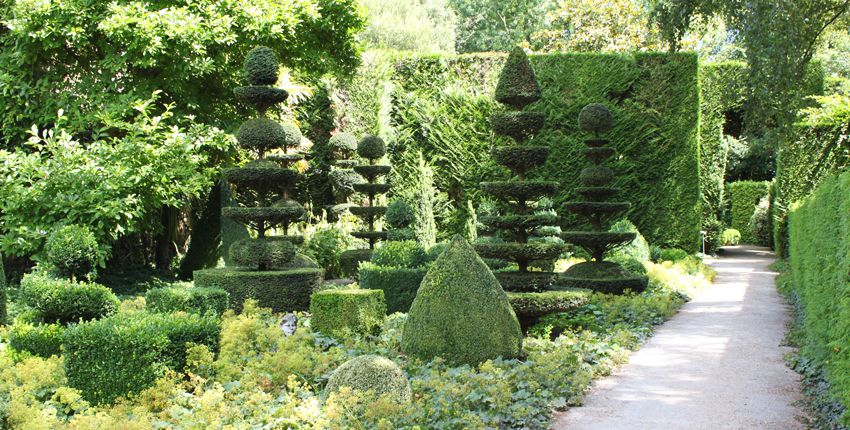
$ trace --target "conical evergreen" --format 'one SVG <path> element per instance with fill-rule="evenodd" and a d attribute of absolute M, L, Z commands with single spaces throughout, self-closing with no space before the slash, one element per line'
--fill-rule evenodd
<path fill-rule="evenodd" d="M 292 191 L 302 175 L 290 166 L 303 159 L 303 155 L 290 152 L 299 146 L 302 137 L 299 129 L 292 124 L 281 124 L 265 116 L 269 108 L 286 100 L 286 90 L 270 86 L 277 82 L 278 64 L 274 51 L 265 47 L 258 47 L 250 51 L 245 61 L 244 72 L 249 86 L 236 88 L 233 93 L 241 101 L 256 108 L 258 115 L 242 124 L 237 133 L 237 142 L 258 158 L 242 167 L 226 169 L 223 176 L 233 191 L 233 206 L 222 207 L 222 215 L 255 231 L 257 237 L 238 240 L 231 245 L 227 255 L 238 268 L 232 269 L 195 271 L 195 281 L 199 286 L 222 287 L 230 293 L 232 303 L 239 307 L 246 298 L 270 298 L 260 304 L 278 311 L 306 310 L 309 305 L 309 293 L 321 282 L 322 270 L 306 256 L 299 254 L 297 245 L 303 242 L 303 237 L 289 235 L 290 224 L 303 218 L 305 208 L 291 197 Z M 268 236 L 277 229 L 282 230 L 283 236 Z M 264 279 L 260 285 L 256 279 Z"/>
<path fill-rule="evenodd" d="M 564 240 L 584 248 L 590 254 L 592 261 L 577 264 L 568 269 L 561 279 L 566 286 L 591 289 L 609 293 L 621 293 L 626 290 L 641 291 L 646 288 L 647 280 L 644 276 L 633 275 L 620 265 L 614 262 L 604 261 L 605 253 L 633 241 L 637 234 L 632 232 L 610 232 L 609 227 L 631 207 L 628 202 L 608 201 L 619 189 L 609 186 L 614 179 L 614 172 L 604 164 L 606 160 L 616 154 L 616 150 L 608 145 L 608 140 L 600 138 L 601 134 L 609 131 L 613 126 L 613 118 L 610 112 L 603 104 L 589 104 L 579 113 L 579 127 L 585 132 L 593 135 L 592 139 L 586 139 L 585 157 L 591 162 L 590 166 L 582 170 L 580 180 L 584 186 L 576 189 L 577 193 L 584 197 L 583 201 L 569 202 L 565 203 L 565 209 L 586 219 L 592 227 L 592 231 L 569 231 L 562 234 Z"/>
<path fill-rule="evenodd" d="M 502 271 L 496 274 L 503 288 L 510 291 L 535 291 L 545 289 L 551 285 L 554 276 L 552 272 L 529 271 L 529 266 L 532 261 L 556 259 L 564 249 L 561 244 L 530 241 L 548 226 L 557 224 L 558 218 L 554 213 L 539 210 L 538 201 L 555 193 L 557 188 L 557 182 L 530 180 L 526 178 L 527 173 L 545 164 L 549 153 L 548 147 L 529 145 L 528 141 L 544 126 L 545 118 L 542 114 L 522 110 L 528 105 L 540 99 L 541 93 L 529 61 L 524 51 L 517 46 L 509 55 L 496 88 L 496 99 L 507 106 L 508 110 L 494 114 L 491 120 L 496 135 L 511 138 L 515 143 L 494 148 L 492 154 L 495 161 L 513 172 L 514 178 L 508 181 L 481 183 L 483 191 L 501 201 L 503 209 L 501 214 L 480 217 L 480 222 L 498 233 L 507 242 L 501 243 L 478 243 L 475 248 L 482 257 L 512 261 L 517 264 L 518 270 L 511 272 Z"/>
<path fill-rule="evenodd" d="M 403 331 L 401 346 L 405 354 L 428 360 L 440 356 L 453 365 L 469 364 L 474 365 L 495 357 L 514 358 L 520 355 L 522 344 L 522 335 L 519 323 L 504 291 L 487 266 L 467 241 L 457 234 L 447 248 L 431 266 L 421 284 L 409 312 Z"/>

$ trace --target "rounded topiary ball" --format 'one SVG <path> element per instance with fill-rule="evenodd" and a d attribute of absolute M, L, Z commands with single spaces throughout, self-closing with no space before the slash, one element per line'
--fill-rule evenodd
<path fill-rule="evenodd" d="M 610 131 L 613 126 L 613 117 L 609 109 L 601 103 L 594 103 L 586 106 L 580 111 L 579 118 L 579 125 L 582 130 L 589 133 L 604 133 Z"/>
<path fill-rule="evenodd" d="M 332 136 L 329 140 L 328 145 L 336 157 L 348 157 L 356 151 L 358 142 L 352 134 L 344 132 L 340 132 Z"/>
<path fill-rule="evenodd" d="M 99 258 L 99 246 L 93 233 L 86 226 L 68 225 L 55 230 L 48 238 L 45 245 L 45 253 L 48 263 L 54 270 L 59 277 L 78 277 L 89 278 L 94 271 Z"/>
<path fill-rule="evenodd" d="M 268 237 L 270 238 L 245 239 L 234 242 L 231 246 L 229 252 L 229 256 L 236 265 L 244 267 L 250 267 L 266 269 L 272 269 L 284 267 L 291 263 L 296 255 L 297 247 L 288 240 L 280 238 Z"/>
<path fill-rule="evenodd" d="M 285 136 L 283 149 L 294 148 L 300 146 L 302 138 L 302 134 L 299 128 L 295 124 L 289 123 L 281 124 Z"/>
<path fill-rule="evenodd" d="M 272 85 L 276 83 L 278 78 L 278 58 L 274 51 L 267 47 L 259 46 L 252 49 L 247 55 L 244 64 L 244 71 L 246 79 L 253 85 Z"/>
<path fill-rule="evenodd" d="M 328 393 L 338 392 L 341 387 L 349 387 L 354 390 L 364 391 L 372 390 L 377 396 L 387 395 L 399 403 L 408 403 L 411 398 L 411 388 L 408 380 L 401 368 L 391 360 L 377 355 L 363 355 L 347 361 L 333 372 L 326 387 Z"/>
<path fill-rule="evenodd" d="M 408 227 L 415 222 L 415 214 L 413 208 L 405 200 L 399 199 L 393 199 L 388 206 L 385 215 L 385 219 L 388 226 L 393 229 L 399 229 Z"/>
<path fill-rule="evenodd" d="M 292 130 L 287 130 L 280 124 L 268 118 L 254 118 L 246 121 L 241 125 L 237 133 L 237 139 L 240 145 L 246 148 L 255 150 L 260 152 L 264 152 L 273 149 L 285 147 L 289 141 L 293 139 L 292 134 Z"/>
<path fill-rule="evenodd" d="M 383 140 L 379 137 L 371 135 L 367 135 L 358 142 L 357 147 L 357 153 L 362 157 L 371 160 L 379 159 L 386 154 L 386 146 Z"/>

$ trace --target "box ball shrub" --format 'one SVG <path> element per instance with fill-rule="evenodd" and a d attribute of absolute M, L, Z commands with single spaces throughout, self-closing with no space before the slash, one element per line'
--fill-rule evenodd
<path fill-rule="evenodd" d="M 34 324 L 17 320 L 10 330 L 8 340 L 9 346 L 14 350 L 29 353 L 36 356 L 47 358 L 51 356 L 61 354 L 62 337 L 65 330 L 64 326 L 57 324 Z"/>
<path fill-rule="evenodd" d="M 386 153 L 386 146 L 383 140 L 379 137 L 371 135 L 367 135 L 358 142 L 356 152 L 361 157 L 370 160 L 375 160 L 383 157 Z"/>
<path fill-rule="evenodd" d="M 95 283 L 83 282 L 54 278 L 48 275 L 37 273 L 32 273 L 24 276 L 21 281 L 21 298 L 24 303 L 36 310 L 43 321 L 66 324 L 81 321 L 87 321 L 104 317 L 113 314 L 118 308 L 119 300 L 111 290 L 104 286 Z"/>
<path fill-rule="evenodd" d="M 721 239 L 723 246 L 734 246 L 739 244 L 741 240 L 741 234 L 738 230 L 729 228 L 723 231 Z"/>
<path fill-rule="evenodd" d="M 187 344 L 205 345 L 215 353 L 218 349 L 221 328 L 217 317 L 183 313 L 161 314 L 141 312 L 137 313 L 117 315 L 100 320 L 74 325 L 68 328 L 63 337 L 65 371 L 69 386 L 79 389 L 83 398 L 94 404 L 112 403 L 116 398 L 136 393 L 151 386 L 168 368 L 181 373 L 185 367 Z"/>
<path fill-rule="evenodd" d="M 339 158 L 347 158 L 357 150 L 357 140 L 352 134 L 345 132 L 340 132 L 333 135 L 328 141 L 328 145 L 334 157 Z"/>
<path fill-rule="evenodd" d="M 432 265 L 426 274 L 411 307 L 402 335 L 402 349 L 406 354 L 426 360 L 440 356 L 453 365 L 467 364 L 475 365 L 483 361 L 497 357 L 512 358 L 519 356 L 522 345 L 522 335 L 519 323 L 506 295 L 493 274 L 468 242 L 457 234 L 448 247 Z"/>
<path fill-rule="evenodd" d="M 373 290 L 381 290 L 384 294 L 388 314 L 399 312 L 408 312 L 427 271 L 426 267 L 411 268 L 379 266 L 369 262 L 364 262 L 359 269 L 359 283 L 361 288 Z"/>
<path fill-rule="evenodd" d="M 223 268 L 202 270 L 194 272 L 194 279 L 195 285 L 206 288 L 223 289 L 228 293 L 231 308 L 241 312 L 243 302 L 249 298 L 257 300 L 262 306 L 270 308 L 275 312 L 307 311 L 310 304 L 310 295 L 317 290 L 323 281 L 323 270 L 313 267 L 305 267 L 279 271 L 255 271 L 238 268 Z"/>
<path fill-rule="evenodd" d="M 259 46 L 254 48 L 247 54 L 243 69 L 246 80 L 253 85 L 275 85 L 278 79 L 278 59 L 276 53 L 270 48 L 263 46 Z"/>
<path fill-rule="evenodd" d="M 605 105 L 598 103 L 591 103 L 584 107 L 579 114 L 579 126 L 582 131 L 595 134 L 609 132 L 613 127 L 613 117 L 610 111 Z"/>
<path fill-rule="evenodd" d="M 224 289 L 216 288 L 194 287 L 184 285 L 150 289 L 145 294 L 146 309 L 155 312 L 165 313 L 179 311 L 190 313 L 205 314 L 209 312 L 220 316 L 229 307 L 229 295 Z"/>
<path fill-rule="evenodd" d="M 691 254 L 679 248 L 661 248 L 659 256 L 659 261 L 672 261 L 674 262 L 686 259 Z"/>
<path fill-rule="evenodd" d="M 380 327 L 386 313 L 386 305 L 384 301 L 384 292 L 380 290 L 352 289 L 330 290 L 320 291 L 312 295 L 310 308 L 312 329 L 330 336 L 340 338 L 350 333 L 363 335 L 375 333 Z"/>
<path fill-rule="evenodd" d="M 229 254 L 231 259 L 237 266 L 259 268 L 262 270 L 275 269 L 287 266 L 293 259 L 298 250 L 297 246 L 288 240 L 275 237 L 268 237 L 264 238 L 257 238 L 238 240 L 231 245 Z"/>
<path fill-rule="evenodd" d="M 333 372 L 326 387 L 327 394 L 338 392 L 341 387 L 347 387 L 357 391 L 370 391 L 377 396 L 387 396 L 396 402 L 404 404 L 410 402 L 412 393 L 408 379 L 400 367 L 389 359 L 375 355 L 363 355 L 347 361 Z"/>
<path fill-rule="evenodd" d="M 48 264 L 59 277 L 82 278 L 88 279 L 94 272 L 99 259 L 99 246 L 95 236 L 86 226 L 68 225 L 54 230 L 48 238 L 45 244 L 45 254 Z"/>

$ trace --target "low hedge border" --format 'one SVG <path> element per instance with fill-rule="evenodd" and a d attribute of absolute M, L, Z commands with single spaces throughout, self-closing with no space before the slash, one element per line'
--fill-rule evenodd
<path fill-rule="evenodd" d="M 229 295 L 225 289 L 184 286 L 173 286 L 169 287 L 151 289 L 145 294 L 146 307 L 149 311 L 166 313 L 177 311 L 202 314 L 210 312 L 220 316 L 229 307 Z"/>
<path fill-rule="evenodd" d="M 219 288 L 225 290 L 230 296 L 230 307 L 241 312 L 243 302 L 249 298 L 256 299 L 260 306 L 270 308 L 275 312 L 305 311 L 309 309 L 310 303 L 310 295 L 321 286 L 323 279 L 323 270 L 316 268 L 303 268 L 281 271 L 250 271 L 237 268 L 219 268 L 202 270 L 194 272 L 194 281 L 196 288 Z"/>
<path fill-rule="evenodd" d="M 359 283 L 361 288 L 372 290 L 382 290 L 385 298 L 387 311 L 390 314 L 397 312 L 408 312 L 421 283 L 427 272 L 427 268 L 403 268 L 380 266 L 370 263 L 363 263 L 360 269 Z"/>

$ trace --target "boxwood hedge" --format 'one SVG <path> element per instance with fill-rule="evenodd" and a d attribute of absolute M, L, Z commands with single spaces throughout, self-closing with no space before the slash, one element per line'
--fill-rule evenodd
<path fill-rule="evenodd" d="M 768 194 L 770 183 L 762 181 L 739 181 L 727 184 L 727 190 L 731 204 L 731 223 L 730 227 L 741 232 L 742 238 L 743 243 L 755 243 L 755 238 L 753 232 L 749 226 L 750 220 L 760 200 Z"/>

